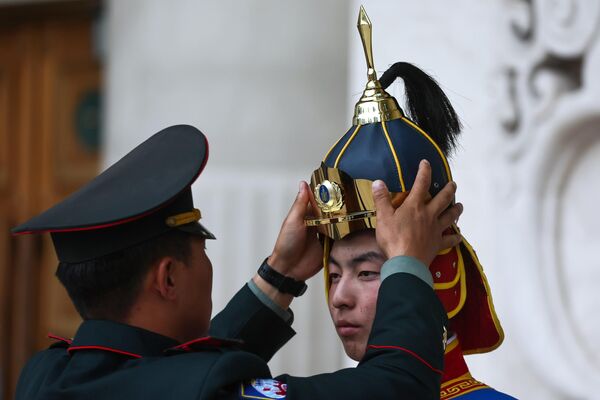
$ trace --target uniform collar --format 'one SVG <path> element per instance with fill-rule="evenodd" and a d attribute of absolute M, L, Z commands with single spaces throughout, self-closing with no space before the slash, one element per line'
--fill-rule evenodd
<path fill-rule="evenodd" d="M 463 353 L 457 336 L 454 335 L 447 345 L 444 356 L 444 372 L 442 378 L 442 383 L 450 381 L 463 376 L 466 374 L 470 377 L 469 369 L 464 359 Z"/>
<path fill-rule="evenodd" d="M 87 320 L 82 323 L 75 336 L 71 345 L 68 350 L 70 354 L 79 350 L 92 349 L 103 350 L 124 355 L 133 358 L 137 358 L 157 356 L 161 356 L 166 349 L 176 346 L 180 343 L 171 338 L 140 328 L 112 321 L 102 320 Z"/>
<path fill-rule="evenodd" d="M 463 351 L 457 338 L 455 335 L 449 342 L 446 348 L 444 356 L 444 372 L 442 378 L 440 393 L 440 400 L 448 400 L 462 398 L 465 394 L 479 390 L 486 389 L 490 387 L 473 378 L 464 359 Z"/>

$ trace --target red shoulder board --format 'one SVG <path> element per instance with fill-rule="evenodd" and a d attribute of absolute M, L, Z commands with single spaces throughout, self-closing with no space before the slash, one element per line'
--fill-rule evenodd
<path fill-rule="evenodd" d="M 232 339 L 224 339 L 208 336 L 206 337 L 198 338 L 181 344 L 177 346 L 170 348 L 165 351 L 168 354 L 186 352 L 195 352 L 227 348 L 239 348 L 243 345 L 243 341 Z"/>

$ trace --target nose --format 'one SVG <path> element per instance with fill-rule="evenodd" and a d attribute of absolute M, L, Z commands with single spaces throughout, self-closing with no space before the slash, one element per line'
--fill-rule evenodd
<path fill-rule="evenodd" d="M 347 308 L 351 309 L 355 306 L 357 293 L 353 280 L 350 276 L 346 275 L 347 276 L 342 276 L 339 280 L 330 290 L 331 299 L 330 300 L 333 307 L 338 309 Z"/>

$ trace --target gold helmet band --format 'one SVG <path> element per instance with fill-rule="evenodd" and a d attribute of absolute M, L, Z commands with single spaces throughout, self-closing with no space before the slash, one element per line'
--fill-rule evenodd
<path fill-rule="evenodd" d="M 313 207 L 317 213 L 316 217 L 307 218 L 305 222 L 307 226 L 316 226 L 320 233 L 334 240 L 340 239 L 352 232 L 365 229 L 374 229 L 376 225 L 376 214 L 374 201 L 372 193 L 372 185 L 373 181 L 365 179 L 353 179 L 337 168 L 330 168 L 322 164 L 320 168 L 313 172 L 310 185 L 314 195 L 315 203 Z M 392 204 L 399 206 L 406 196 L 407 192 L 391 193 Z"/>

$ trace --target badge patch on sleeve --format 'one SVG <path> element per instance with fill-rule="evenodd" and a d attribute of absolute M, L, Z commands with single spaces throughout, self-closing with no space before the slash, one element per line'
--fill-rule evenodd
<path fill-rule="evenodd" d="M 285 399 L 287 391 L 287 384 L 273 379 L 254 379 L 247 383 L 241 385 L 240 398 L 261 399 Z"/>

